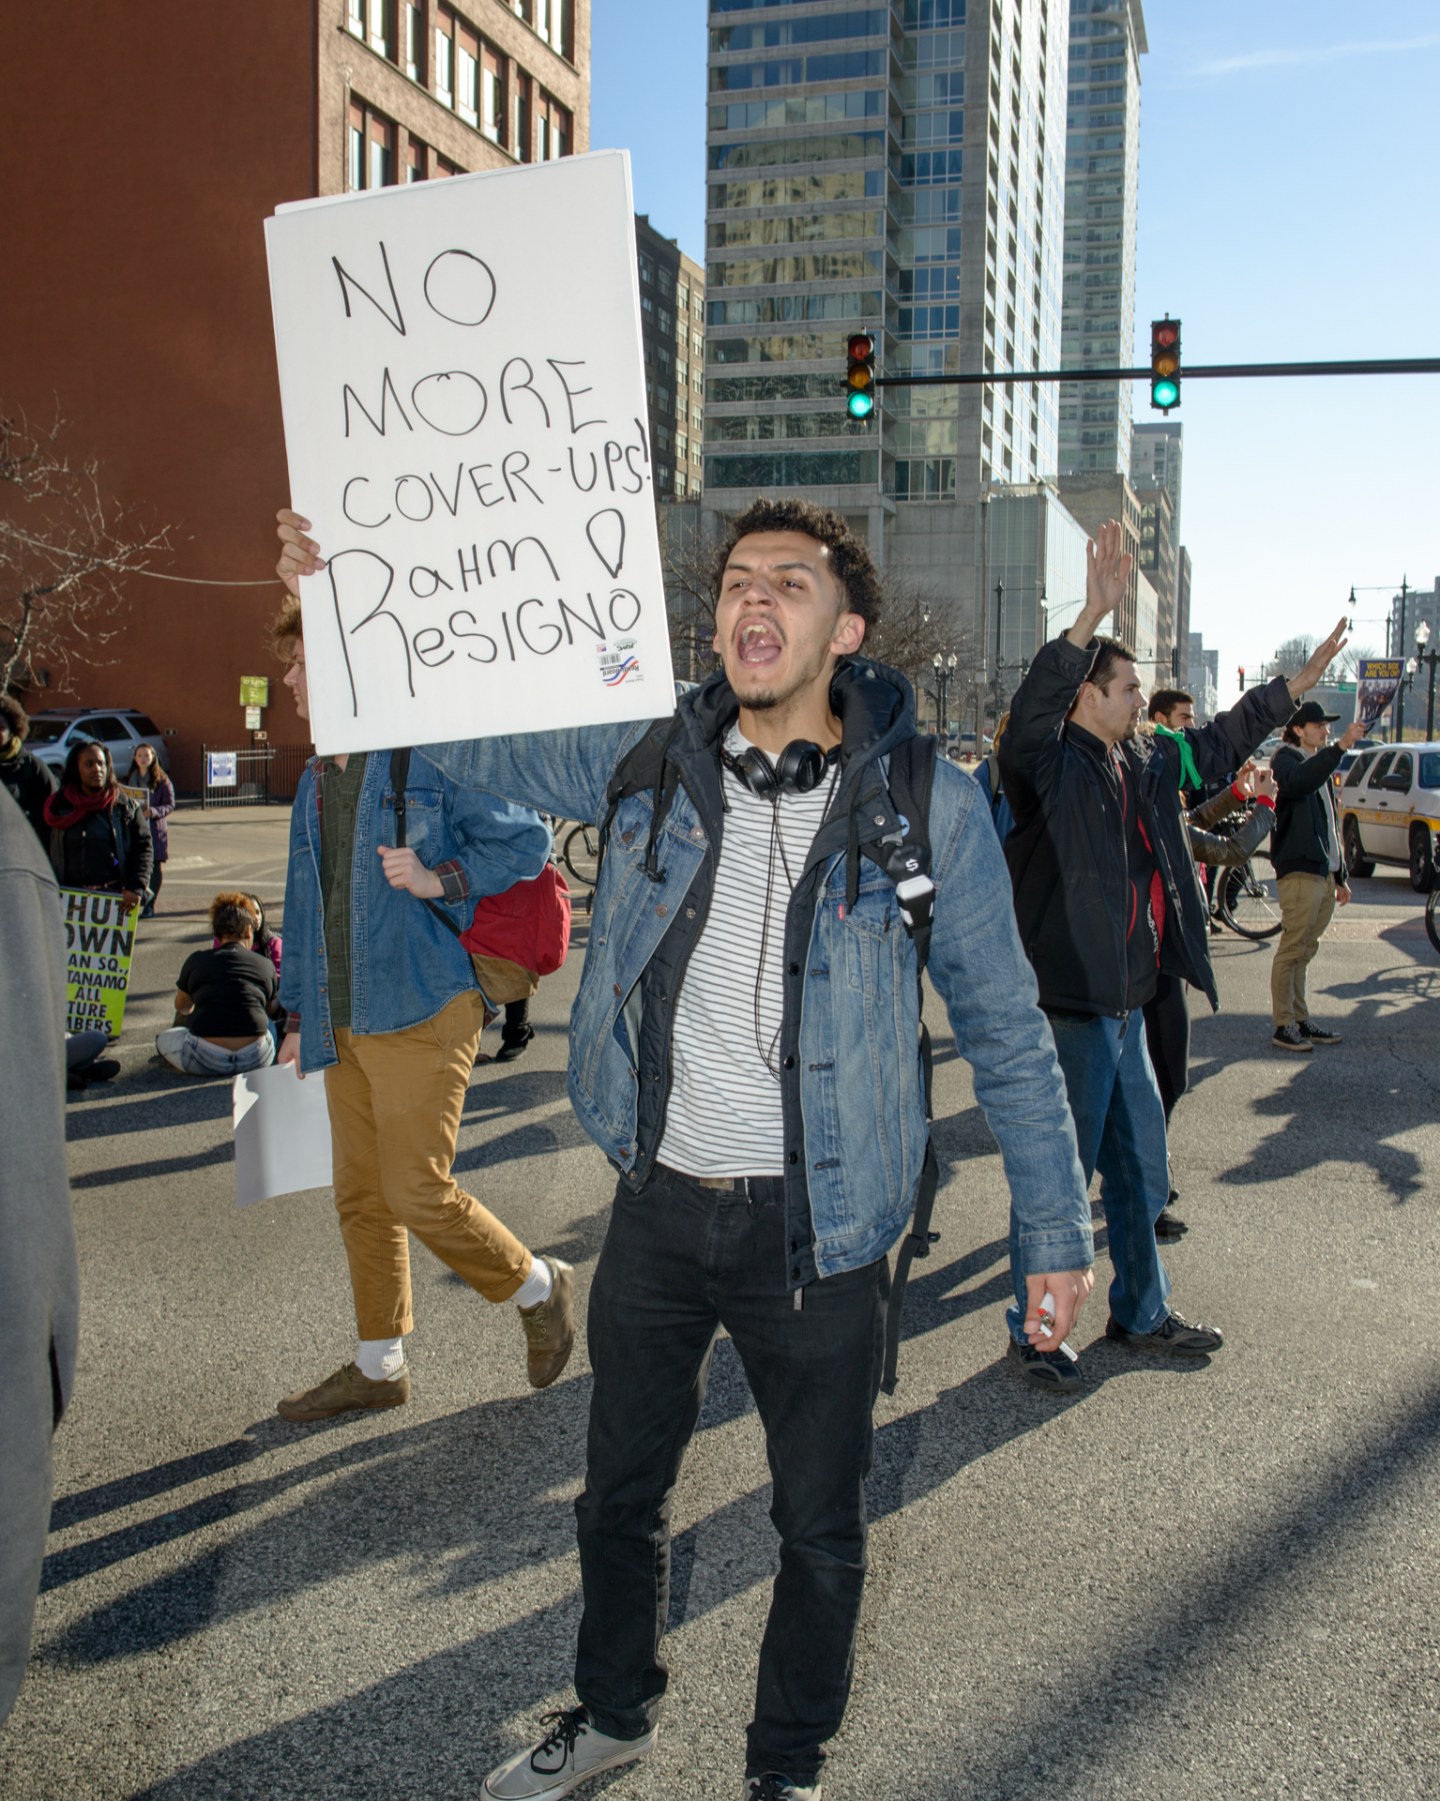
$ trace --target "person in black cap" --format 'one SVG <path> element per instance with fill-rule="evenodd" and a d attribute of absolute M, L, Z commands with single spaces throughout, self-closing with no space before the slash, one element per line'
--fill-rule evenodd
<path fill-rule="evenodd" d="M 1337 825 L 1332 779 L 1342 756 L 1364 734 L 1363 722 L 1354 720 L 1335 744 L 1329 744 L 1329 727 L 1339 716 L 1326 713 L 1320 701 L 1304 701 L 1284 728 L 1284 741 L 1271 761 L 1277 794 L 1272 852 L 1283 924 L 1271 971 L 1273 1046 L 1292 1052 L 1310 1054 L 1315 1044 L 1338 1045 L 1341 1035 L 1317 1025 L 1310 1017 L 1304 979 L 1337 904 L 1347 904 L 1350 894 Z"/>

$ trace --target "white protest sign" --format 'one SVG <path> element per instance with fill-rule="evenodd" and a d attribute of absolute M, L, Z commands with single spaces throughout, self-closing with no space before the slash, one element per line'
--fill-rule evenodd
<path fill-rule="evenodd" d="M 265 223 L 292 503 L 309 520 L 329 567 L 301 585 L 311 722 L 316 748 L 329 753 L 660 716 L 674 704 L 646 409 L 628 157 L 610 152 L 286 206 Z"/>
<path fill-rule="evenodd" d="M 301 1080 L 292 1065 L 272 1065 L 234 1078 L 232 1112 L 236 1157 L 236 1204 L 240 1208 L 262 1200 L 332 1185 L 332 1139 L 323 1077 L 317 1074 Z"/>

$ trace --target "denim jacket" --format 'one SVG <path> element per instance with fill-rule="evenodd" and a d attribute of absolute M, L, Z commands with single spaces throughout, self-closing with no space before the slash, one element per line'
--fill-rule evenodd
<path fill-rule="evenodd" d="M 376 846 L 396 844 L 395 811 L 388 753 L 371 753 L 357 804 L 351 904 L 351 1030 L 364 1035 L 399 1031 L 432 1018 L 457 995 L 474 986 L 473 968 L 457 939 L 417 896 L 388 884 Z M 452 783 L 427 758 L 413 752 L 405 785 L 407 844 L 428 868 L 449 864 L 442 897 L 433 904 L 446 910 L 462 930 L 469 924 L 476 900 L 539 874 L 550 851 L 550 833 L 534 812 Z M 280 1001 L 301 1033 L 301 1068 L 310 1072 L 337 1061 L 329 1012 L 315 762 L 302 773 L 292 812 L 284 921 L 285 942 Z"/>
<path fill-rule="evenodd" d="M 796 1286 L 872 1262 L 892 1247 L 912 1212 L 927 1134 L 918 1046 L 919 1009 L 915 956 L 889 877 L 868 860 L 852 867 L 851 822 L 860 848 L 898 830 L 885 785 L 887 749 L 915 731 L 910 687 L 899 673 L 853 658 L 831 697 L 844 724 L 842 776 L 789 906 L 786 933 L 786 990 L 780 1046 L 789 1276 Z M 718 748 L 738 705 L 722 674 L 682 696 L 666 741 L 656 786 L 621 800 L 607 836 L 584 969 L 571 1020 L 568 1091 L 582 1125 L 628 1182 L 638 1188 L 653 1168 L 668 1099 L 672 1000 L 706 916 L 724 813 Z M 1019 947 L 1004 860 L 975 783 L 943 760 L 936 767 L 929 825 L 937 899 L 928 973 L 948 1010 L 957 1048 L 973 1065 L 977 1095 L 1001 1147 L 1028 1271 L 1076 1269 L 1093 1261 L 1089 1209 L 1063 1084 L 1030 966 Z M 643 724 L 583 728 L 429 747 L 425 751 L 454 780 L 513 795 L 564 817 L 602 820 L 611 772 L 651 730 Z M 853 903 L 846 883 L 859 876 Z"/>

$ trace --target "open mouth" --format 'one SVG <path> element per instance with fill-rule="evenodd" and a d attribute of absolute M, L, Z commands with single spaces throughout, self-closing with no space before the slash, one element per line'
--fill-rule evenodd
<path fill-rule="evenodd" d="M 747 668 L 765 668 L 773 664 L 780 656 L 782 647 L 778 632 L 770 622 L 756 619 L 742 626 L 736 637 L 736 650 L 739 663 Z"/>

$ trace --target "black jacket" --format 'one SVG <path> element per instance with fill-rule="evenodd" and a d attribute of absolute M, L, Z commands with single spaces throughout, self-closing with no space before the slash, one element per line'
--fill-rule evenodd
<path fill-rule="evenodd" d="M 111 807 L 87 816 L 64 830 L 46 827 L 50 857 L 59 885 L 64 888 L 127 890 L 143 894 L 148 888 L 153 867 L 153 848 L 149 826 L 135 801 L 122 792 Z"/>
<path fill-rule="evenodd" d="M 42 841 L 48 841 L 49 829 L 43 818 L 44 803 L 57 786 L 55 778 L 49 767 L 22 746 L 13 757 L 0 757 L 0 781 L 11 794 Z"/>
<path fill-rule="evenodd" d="M 1080 650 L 1063 636 L 1042 647 L 1011 703 L 1011 717 L 998 754 L 1016 824 L 1006 841 L 1021 940 L 1036 972 L 1043 1009 L 1118 1017 L 1127 1011 L 1126 925 L 1129 907 L 1126 838 L 1117 776 L 1106 746 L 1066 717 L 1094 659 L 1095 644 Z M 1139 814 L 1162 880 L 1166 913 L 1159 968 L 1200 988 L 1216 1008 L 1219 1001 L 1209 959 L 1207 910 L 1189 849 L 1179 794 L 1179 749 L 1163 736 L 1137 736 L 1118 747 L 1138 799 Z M 1275 725 L 1295 710 L 1283 678 L 1277 678 L 1202 728 L 1187 728 L 1186 736 L 1203 782 L 1229 779 Z"/>
<path fill-rule="evenodd" d="M 1277 788 L 1276 821 L 1270 854 L 1278 877 L 1299 871 L 1321 876 L 1331 873 L 1327 847 L 1326 790 L 1345 751 L 1338 741 L 1307 756 L 1299 747 L 1283 743 L 1273 756 L 1271 765 Z M 1336 843 L 1339 848 L 1339 817 L 1335 817 Z M 1342 874 L 1344 870 L 1344 852 L 1339 850 Z"/>

